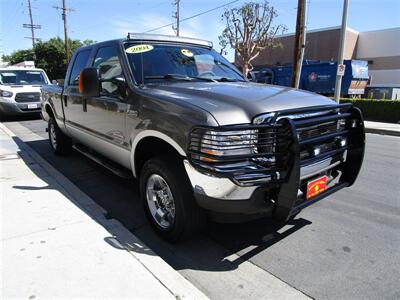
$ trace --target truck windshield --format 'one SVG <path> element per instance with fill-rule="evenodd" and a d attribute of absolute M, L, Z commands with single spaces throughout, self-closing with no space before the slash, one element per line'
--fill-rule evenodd
<path fill-rule="evenodd" d="M 47 83 L 43 72 L 35 70 L 2 70 L 0 73 L 0 84 L 5 85 L 43 85 Z"/>
<path fill-rule="evenodd" d="M 200 47 L 184 45 L 152 44 L 147 44 L 129 43 L 125 45 L 125 50 L 135 78 L 136 82 L 140 84 L 160 80 L 174 79 L 179 80 L 232 81 L 245 81 L 240 72 L 222 56 L 212 49 Z"/>

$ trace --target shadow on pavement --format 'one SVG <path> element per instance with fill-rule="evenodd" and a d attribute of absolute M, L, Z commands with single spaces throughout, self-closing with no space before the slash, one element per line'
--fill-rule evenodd
<path fill-rule="evenodd" d="M 74 153 L 67 157 L 60 157 L 54 155 L 47 140 L 26 142 L 32 148 L 43 158 L 72 182 L 82 191 L 90 197 L 106 211 L 103 218 L 117 220 L 144 242 L 147 246 L 159 255 L 176 270 L 190 269 L 195 270 L 220 271 L 227 271 L 237 269 L 240 264 L 311 223 L 310 221 L 300 218 L 292 220 L 287 224 L 278 223 L 269 219 L 262 219 L 240 224 L 223 224 L 211 223 L 203 233 L 193 239 L 176 244 L 171 244 L 158 237 L 151 228 L 146 220 L 139 194 L 138 181 L 122 179 L 78 153 Z M 126 249 L 120 244 L 129 245 L 129 250 L 142 253 L 152 252 L 142 244 L 127 241 L 125 236 L 106 237 L 105 242 L 118 249 Z M 32 190 L 29 186 L 15 186 L 18 188 Z M 15 137 L 16 143 L 21 143 L 19 139 Z"/>
<path fill-rule="evenodd" d="M 0 115 L 0 122 L 15 122 L 32 120 L 36 120 L 41 119 L 41 117 L 40 113 L 31 113 L 33 114 L 29 114 L 18 116 L 8 116 Z"/>

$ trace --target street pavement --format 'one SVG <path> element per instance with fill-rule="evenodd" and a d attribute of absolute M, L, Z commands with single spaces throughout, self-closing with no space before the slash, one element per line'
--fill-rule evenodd
<path fill-rule="evenodd" d="M 177 245 L 167 244 L 155 235 L 146 221 L 138 195 L 138 185 L 135 180 L 120 179 L 76 152 L 69 157 L 57 157 L 52 154 L 45 131 L 46 124 L 40 120 L 9 122 L 4 124 L 40 155 L 107 211 L 107 216 L 119 221 L 186 278 L 212 299 L 262 298 L 272 287 L 264 282 L 269 282 L 270 276 L 278 278 L 304 294 L 317 299 L 400 299 L 400 252 L 400 180 L 400 137 L 368 134 L 365 161 L 359 179 L 353 187 L 343 190 L 304 210 L 290 223 L 284 227 L 267 220 L 261 220 L 235 225 L 211 224 L 203 234 L 190 241 Z"/>
<path fill-rule="evenodd" d="M 0 299 L 20 299 L 85 298 L 124 299 L 135 298 L 178 299 L 209 299 L 166 263 L 119 222 L 105 217 L 105 211 L 91 199 L 84 194 L 9 131 L 0 123 L 0 164 L 1 234 L 1 276 Z"/>

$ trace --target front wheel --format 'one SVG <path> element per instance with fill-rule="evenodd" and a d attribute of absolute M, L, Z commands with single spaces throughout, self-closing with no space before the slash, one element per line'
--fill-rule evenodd
<path fill-rule="evenodd" d="M 55 154 L 60 155 L 65 155 L 70 153 L 72 148 L 72 140 L 61 131 L 56 122 L 54 118 L 50 118 L 48 124 L 48 131 L 50 144 Z"/>
<path fill-rule="evenodd" d="M 191 184 L 183 167 L 182 160 L 171 156 L 161 156 L 148 160 L 143 167 L 140 178 L 140 186 L 141 196 L 146 213 L 152 227 L 160 236 L 169 241 L 176 241 L 180 239 L 189 238 L 196 234 L 206 223 L 206 216 L 204 211 L 199 207 L 195 201 Z"/>

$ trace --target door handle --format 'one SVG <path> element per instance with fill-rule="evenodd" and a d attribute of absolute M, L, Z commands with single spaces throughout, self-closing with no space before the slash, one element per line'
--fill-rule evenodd
<path fill-rule="evenodd" d="M 83 106 L 83 111 L 86 112 L 87 112 L 87 98 L 85 98 L 87 97 L 83 98 L 82 102 Z"/>

